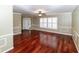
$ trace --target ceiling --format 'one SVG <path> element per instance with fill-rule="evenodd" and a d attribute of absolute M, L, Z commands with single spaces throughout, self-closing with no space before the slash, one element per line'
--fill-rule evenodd
<path fill-rule="evenodd" d="M 13 5 L 13 10 L 14 12 L 23 13 L 21 14 L 26 15 L 37 16 L 37 14 L 33 12 L 36 10 L 41 9 L 47 11 L 46 14 L 47 15 L 52 15 L 58 13 L 70 12 L 74 12 L 73 11 L 76 7 L 76 5 L 15 5 L 14 7 Z"/>

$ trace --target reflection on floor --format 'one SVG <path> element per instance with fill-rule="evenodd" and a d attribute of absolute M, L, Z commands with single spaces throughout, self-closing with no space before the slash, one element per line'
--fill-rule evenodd
<path fill-rule="evenodd" d="M 14 36 L 14 49 L 13 49 L 10 51 L 8 52 L 13 53 L 76 53 L 77 51 L 75 47 L 74 43 L 71 36 L 62 35 L 53 33 L 46 32 L 33 30 L 31 31 L 22 31 L 24 32 L 20 35 L 18 35 Z"/>

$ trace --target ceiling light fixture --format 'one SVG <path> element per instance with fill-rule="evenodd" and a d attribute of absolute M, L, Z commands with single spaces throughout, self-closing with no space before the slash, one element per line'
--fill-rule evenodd
<path fill-rule="evenodd" d="M 42 16 L 42 14 L 38 14 L 38 16 Z"/>
<path fill-rule="evenodd" d="M 38 16 L 41 16 L 46 13 L 46 11 L 42 9 L 39 9 L 33 12 L 38 14 Z"/>
<path fill-rule="evenodd" d="M 42 11 L 38 11 L 38 16 L 42 16 Z"/>

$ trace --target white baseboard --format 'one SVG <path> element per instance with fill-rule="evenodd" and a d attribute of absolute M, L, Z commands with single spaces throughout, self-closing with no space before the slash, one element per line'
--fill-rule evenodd
<path fill-rule="evenodd" d="M 13 49 L 15 47 L 12 47 L 8 49 L 0 53 L 5 53 Z"/>
<path fill-rule="evenodd" d="M 72 34 L 66 33 L 57 32 L 53 31 L 53 33 L 62 34 L 63 35 L 67 35 L 72 36 Z"/>
<path fill-rule="evenodd" d="M 13 29 L 13 35 L 16 35 L 21 34 L 21 27 L 19 26 L 15 26 Z"/>
<path fill-rule="evenodd" d="M 45 31 L 54 33 L 66 35 L 72 36 L 73 35 L 68 33 L 64 33 L 53 31 L 47 30 L 38 28 L 34 28 L 31 30 L 34 30 Z"/>
<path fill-rule="evenodd" d="M 31 28 L 29 29 L 21 29 L 24 30 L 34 30 Z"/>
<path fill-rule="evenodd" d="M 74 44 L 75 44 L 77 51 L 79 52 L 79 48 L 78 45 L 77 45 L 75 40 L 77 40 L 78 41 L 79 40 L 79 34 L 76 31 L 73 31 L 73 37 L 72 38 L 73 38 Z M 74 36 L 74 35 L 76 35 Z M 75 37 L 75 36 L 77 36 Z"/>
<path fill-rule="evenodd" d="M 4 38 L 3 37 L 14 35 L 12 34 L 14 33 L 10 34 L 1 35 L 0 38 Z"/>
<path fill-rule="evenodd" d="M 10 43 L 9 45 L 10 41 L 9 42 L 10 38 L 12 43 L 13 39 L 13 32 L 12 34 L 8 34 L 2 35 L 0 37 L 0 42 L 4 42 L 0 45 L 0 50 L 1 48 L 0 52 L 2 52 L 0 53 L 7 52 L 12 49 L 13 49 L 13 46 L 10 46 L 12 47 L 4 51 L 3 50 L 8 47 L 9 47 Z M 8 46 L 6 45 L 9 44 Z M 12 45 L 12 44 L 11 43 L 11 45 Z"/>
<path fill-rule="evenodd" d="M 14 33 L 13 35 L 17 35 L 22 33 L 20 32 L 16 32 L 18 33 Z"/>
<path fill-rule="evenodd" d="M 75 45 L 78 52 L 79 52 L 78 48 L 75 42 L 75 39 L 73 39 Z"/>

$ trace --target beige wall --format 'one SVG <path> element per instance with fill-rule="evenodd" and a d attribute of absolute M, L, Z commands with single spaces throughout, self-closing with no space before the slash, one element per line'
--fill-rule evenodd
<path fill-rule="evenodd" d="M 0 5 L 0 52 L 3 52 L 8 50 L 12 48 L 13 48 L 13 34 L 12 36 L 13 32 L 13 20 L 12 16 L 13 18 L 12 11 L 12 6 L 5 5 L 7 6 Z"/>
<path fill-rule="evenodd" d="M 40 28 L 39 25 L 39 18 L 33 18 L 32 21 L 32 29 L 37 29 L 46 31 L 45 30 L 47 31 L 60 33 L 68 35 L 69 35 L 73 34 L 71 33 L 72 23 L 72 13 L 60 13 L 52 16 L 57 16 L 58 18 L 58 29 L 57 30 L 49 29 Z"/>
<path fill-rule="evenodd" d="M 77 49 L 79 52 L 79 5 L 74 11 L 72 15 L 72 22 L 73 34 L 73 38 Z"/>
<path fill-rule="evenodd" d="M 21 34 L 21 14 L 19 13 L 13 13 L 13 31 L 14 35 L 19 34 Z"/>

